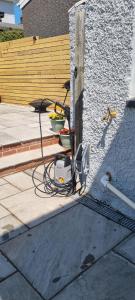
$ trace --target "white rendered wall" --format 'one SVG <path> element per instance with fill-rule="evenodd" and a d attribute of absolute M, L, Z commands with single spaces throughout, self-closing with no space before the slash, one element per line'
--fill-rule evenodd
<path fill-rule="evenodd" d="M 135 108 L 127 108 L 126 103 L 130 98 L 135 98 L 135 4 L 135 0 L 87 0 L 85 6 L 85 34 L 84 73 L 83 121 L 83 143 L 90 143 L 90 173 L 87 182 L 87 188 L 89 192 L 94 198 L 104 202 L 135 220 L 135 211 L 122 202 L 118 197 L 116 197 L 101 184 L 101 178 L 109 171 L 112 176 L 112 184 L 133 201 L 135 202 Z M 74 57 L 75 49 L 75 12 L 82 7 L 80 6 L 70 11 L 70 28 L 71 50 L 71 73 L 72 79 L 75 65 Z M 117 118 L 109 122 L 102 121 L 107 112 L 108 107 L 117 112 Z M 72 110 L 74 113 L 74 103 L 72 99 Z M 75 115 L 72 113 L 72 119 Z"/>
<path fill-rule="evenodd" d="M 2 22 L 6 23 L 15 24 L 15 20 L 14 9 L 14 3 L 6 2 L 7 1 L 2 1 L 0 0 L 0 11 L 5 13 L 5 15 L 3 19 L 2 18 Z"/>

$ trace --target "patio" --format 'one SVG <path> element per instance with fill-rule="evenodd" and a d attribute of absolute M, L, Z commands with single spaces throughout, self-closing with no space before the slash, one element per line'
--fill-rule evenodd
<path fill-rule="evenodd" d="M 6 174 L 30 168 L 38 162 L 41 158 L 41 144 L 40 137 L 39 118 L 39 114 L 34 112 L 34 108 L 27 106 L 23 106 L 13 105 L 1 103 L 0 106 L 0 169 L 0 177 Z M 43 142 L 44 158 L 47 159 L 57 153 L 67 151 L 59 143 L 59 138 L 58 133 L 54 132 L 51 128 L 51 124 L 48 116 L 49 112 L 48 108 L 48 112 L 40 114 L 41 115 Z"/>
<path fill-rule="evenodd" d="M 135 275 L 135 254 L 134 250 L 135 244 L 135 237 L 133 233 L 127 229 L 111 221 L 83 205 L 72 197 L 67 198 L 59 197 L 55 197 L 51 198 L 47 197 L 41 198 L 35 195 L 30 174 L 30 172 L 26 171 L 4 177 L 0 179 L 0 300 L 29 300 L 51 299 L 66 300 L 70 299 L 75 300 L 81 299 L 82 300 L 129 300 L 134 299 L 135 287 L 134 283 Z"/>
<path fill-rule="evenodd" d="M 34 113 L 34 108 L 27 106 L 21 106 L 10 104 L 12 105 L 8 104 L 1 103 L 0 106 L 0 146 L 11 144 L 28 140 L 35 139 L 40 137 L 39 126 L 39 122 L 38 113 Z M 49 136 L 54 135 L 54 133 L 50 128 L 50 121 L 48 117 L 48 113 L 42 113 L 41 118 L 43 126 L 43 136 Z"/>

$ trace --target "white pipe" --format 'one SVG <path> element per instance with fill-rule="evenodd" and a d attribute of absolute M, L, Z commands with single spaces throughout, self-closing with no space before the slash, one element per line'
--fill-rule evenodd
<path fill-rule="evenodd" d="M 113 186 L 110 182 L 109 176 L 107 175 L 106 175 L 101 178 L 101 182 L 104 186 L 105 187 L 109 189 L 110 191 L 116 195 L 123 201 L 133 209 L 135 209 L 135 203 L 126 196 Z"/>

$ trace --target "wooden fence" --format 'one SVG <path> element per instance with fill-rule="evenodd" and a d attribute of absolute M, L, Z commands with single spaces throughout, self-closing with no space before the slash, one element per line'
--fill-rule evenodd
<path fill-rule="evenodd" d="M 70 78 L 70 68 L 69 35 L 64 35 L 60 36 L 41 39 L 38 37 L 31 37 L 9 42 L 0 43 L 0 93 L 1 101 L 6 103 L 21 104 L 27 104 L 33 100 L 45 97 L 55 100 L 62 101 L 65 95 L 65 91 L 63 87 L 64 82 Z M 68 99 L 69 102 L 69 96 Z"/>

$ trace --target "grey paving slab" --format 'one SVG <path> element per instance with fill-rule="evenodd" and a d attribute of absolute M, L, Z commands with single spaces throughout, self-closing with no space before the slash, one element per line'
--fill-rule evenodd
<path fill-rule="evenodd" d="M 16 270 L 9 262 L 7 259 L 8 258 L 5 258 L 0 252 L 0 282 L 8 276 L 14 273 Z"/>
<path fill-rule="evenodd" d="M 36 123 L 32 124 L 28 124 L 28 127 L 33 128 L 39 128 L 39 123 Z"/>
<path fill-rule="evenodd" d="M 0 186 L 5 185 L 3 184 L 7 184 L 7 182 L 2 178 L 0 178 Z"/>
<path fill-rule="evenodd" d="M 32 227 L 40 223 L 57 214 L 71 206 L 78 204 L 70 197 L 54 197 L 50 198 L 45 195 L 40 195 L 44 198 L 41 198 L 36 195 L 35 194 L 34 189 L 32 189 L 23 192 L 12 197 L 10 197 L 0 202 L 7 208 L 15 215 L 25 224 L 27 224 L 27 226 Z"/>
<path fill-rule="evenodd" d="M 115 248 L 115 251 L 128 259 L 133 263 L 135 264 L 135 234 L 132 234 L 132 235 L 121 243 L 120 244 L 120 245 Z"/>
<path fill-rule="evenodd" d="M 7 210 L 0 205 L 0 219 L 4 217 L 5 217 L 11 213 L 7 212 L 9 211 Z"/>
<path fill-rule="evenodd" d="M 43 175 L 44 173 L 44 165 L 39 165 L 36 170 L 36 172 L 37 172 Z"/>
<path fill-rule="evenodd" d="M 0 125 L 0 130 L 7 128 L 6 127 L 2 125 Z"/>
<path fill-rule="evenodd" d="M 122 258 L 118 257 L 117 255 L 110 253 L 104 257 L 99 261 L 91 268 L 87 271 L 58 295 L 53 299 L 58 300 L 100 300 L 133 300 L 135 297 L 135 267 Z"/>
<path fill-rule="evenodd" d="M 17 164 L 22 164 L 20 163 L 25 162 L 33 160 L 39 158 L 41 158 L 41 150 L 39 149 L 35 149 L 37 150 L 32 150 L 20 153 L 17 153 L 9 156 L 5 156 L 1 158 L 0 159 L 0 169 L 9 167 L 14 166 Z M 44 147 L 44 154 L 45 156 L 52 155 L 61 151 L 63 151 L 63 147 L 58 144 L 54 145 L 52 145 Z"/>
<path fill-rule="evenodd" d="M 7 183 L 7 184 L 0 186 L 0 200 L 1 200 L 8 197 L 18 193 L 20 192 L 20 190 L 10 184 Z"/>
<path fill-rule="evenodd" d="M 16 173 L 11 175 L 6 176 L 5 179 L 6 180 L 11 184 L 12 184 L 18 188 L 19 189 L 23 191 L 24 191 L 32 187 L 33 187 L 33 185 L 32 178 L 28 175 L 23 172 L 18 172 L 20 173 Z"/>
<path fill-rule="evenodd" d="M 34 113 L 34 109 L 29 107 L 25 107 L 17 106 L 12 107 L 12 105 L 8 105 L 8 104 L 4 106 L 0 104 L 0 116 L 1 114 L 0 123 L 0 145 L 4 145 L 16 142 L 23 141 L 36 138 L 39 138 L 40 134 L 39 127 L 39 120 L 38 113 Z M 50 121 L 48 117 L 48 113 L 45 113 L 41 115 L 41 117 L 43 128 L 43 136 L 47 136 L 54 135 L 54 132 L 50 130 Z M 27 129 L 26 131 L 26 127 L 27 125 Z"/>
<path fill-rule="evenodd" d="M 41 300 L 41 298 L 36 292 L 27 282 L 19 273 L 17 273 L 15 274 L 6 280 L 1 283 L 0 284 L 0 300 Z"/>
<path fill-rule="evenodd" d="M 84 270 L 115 245 L 127 235 L 130 234 L 128 230 L 110 221 L 81 205 L 78 205 L 33 229 L 19 237 L 1 246 L 1 248 L 4 252 L 14 263 L 34 286 L 38 289 L 45 299 L 48 299 L 54 295 L 59 291 L 78 274 L 83 270 Z"/>
<path fill-rule="evenodd" d="M 14 217 L 11 215 L 9 215 L 5 217 L 0 219 L 0 244 L 5 242 L 16 236 L 17 236 L 22 233 L 26 231 L 28 229 L 25 226 Z"/>
<path fill-rule="evenodd" d="M 4 133 L 4 130 L 2 130 L 2 134 L 0 131 L 0 145 L 4 145 L 11 144 L 15 142 L 17 142 L 17 138 L 16 138 L 11 135 L 7 133 Z"/>
<path fill-rule="evenodd" d="M 19 120 L 15 120 L 17 119 L 12 115 L 10 115 L 10 119 L 9 120 L 9 116 L 9 115 L 5 117 L 7 118 L 2 117 L 4 118 L 1 118 L 0 122 L 3 126 L 7 126 L 4 128 L 2 129 L 4 129 L 4 133 L 6 132 L 10 134 L 10 131 L 8 132 L 9 129 L 15 127 L 22 126 L 24 125 L 24 121 L 20 118 Z"/>
<path fill-rule="evenodd" d="M 1 103 L 0 106 L 1 114 L 3 111 L 4 114 L 13 112 L 20 111 L 21 109 L 21 111 L 25 110 L 30 111 L 30 107 L 26 107 L 13 104 L 12 105 L 7 103 Z"/>
<path fill-rule="evenodd" d="M 35 129 L 29 128 L 27 125 L 27 131 L 26 129 L 26 125 L 21 125 L 21 126 L 16 125 L 16 128 L 15 126 L 8 128 L 3 131 L 3 133 L 6 133 L 6 135 L 12 135 L 13 138 L 18 141 L 18 142 L 32 139 L 37 138 L 39 138 L 40 137 L 39 130 L 38 128 L 33 128 Z M 23 123 L 25 124 L 25 122 Z"/>

